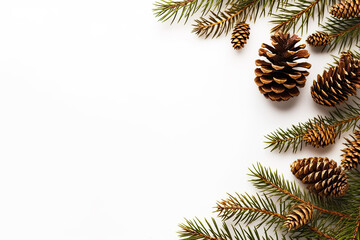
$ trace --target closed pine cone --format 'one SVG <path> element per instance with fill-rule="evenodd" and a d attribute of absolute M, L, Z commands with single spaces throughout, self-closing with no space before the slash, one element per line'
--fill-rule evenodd
<path fill-rule="evenodd" d="M 324 46 L 329 45 L 332 39 L 328 33 L 322 32 L 317 32 L 315 33 L 314 33 L 309 36 L 308 37 L 306 41 L 309 45 L 317 47 L 320 46 Z"/>
<path fill-rule="evenodd" d="M 291 170 L 294 175 L 304 183 L 309 185 L 308 187 L 310 191 L 319 195 L 323 197 L 339 197 L 344 195 L 347 191 L 349 186 L 346 175 L 342 168 L 337 165 L 335 161 L 324 158 L 309 158 L 307 159 L 299 159 L 295 161 L 291 164 Z"/>
<path fill-rule="evenodd" d="M 312 219 L 314 214 L 312 205 L 306 204 L 299 204 L 294 207 L 289 214 L 286 215 L 286 219 L 284 223 L 284 227 L 288 228 L 289 231 L 297 229 L 309 223 Z"/>
<path fill-rule="evenodd" d="M 360 63 L 358 59 L 354 59 L 350 52 L 343 52 L 339 60 L 338 66 L 334 67 L 330 67 L 328 71 L 324 71 L 322 76 L 318 75 L 316 82 L 315 79 L 311 88 L 311 94 L 315 102 L 322 105 L 327 106 L 334 106 L 342 102 L 346 101 L 348 97 L 356 94 L 356 89 L 360 87 Z"/>
<path fill-rule="evenodd" d="M 342 150 L 344 152 L 342 155 L 343 158 L 341 162 L 341 166 L 346 170 L 351 170 L 349 169 L 357 168 L 360 162 L 360 132 L 356 131 L 352 137 L 353 140 L 346 139 L 347 143 L 344 144 L 348 147 Z"/>
<path fill-rule="evenodd" d="M 265 97 L 275 101 L 284 101 L 288 100 L 292 97 L 299 95 L 298 87 L 304 87 L 306 80 L 306 76 L 308 76 L 308 71 L 300 70 L 297 68 L 310 68 L 311 64 L 304 62 L 297 62 L 298 59 L 310 57 L 308 51 L 304 49 L 306 45 L 304 44 L 294 46 L 302 39 L 295 34 L 291 36 L 287 33 L 277 33 L 271 36 L 273 46 L 263 43 L 259 51 L 260 56 L 266 57 L 267 61 L 263 60 L 256 60 L 256 66 L 260 66 L 255 71 L 256 76 L 255 81 L 260 91 Z"/>
<path fill-rule="evenodd" d="M 248 24 L 244 22 L 239 22 L 235 27 L 232 34 L 232 42 L 234 49 L 239 49 L 243 48 L 246 43 L 248 38 L 249 38 L 250 32 L 250 28 Z"/>
<path fill-rule="evenodd" d="M 360 10 L 360 1 L 358 0 L 344 0 L 346 1 L 341 1 L 341 2 L 334 5 L 332 7 L 330 10 L 330 14 L 337 18 L 341 18 L 346 19 L 359 16 Z"/>
<path fill-rule="evenodd" d="M 330 125 L 326 125 L 322 123 L 316 123 L 314 129 L 308 129 L 308 131 L 304 134 L 303 139 L 306 143 L 311 145 L 316 148 L 323 147 L 327 146 L 327 145 L 335 143 L 336 134 L 335 127 Z"/>

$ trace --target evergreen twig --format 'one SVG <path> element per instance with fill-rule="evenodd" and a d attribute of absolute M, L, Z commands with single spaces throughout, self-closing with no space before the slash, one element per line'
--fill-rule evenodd
<path fill-rule="evenodd" d="M 179 23 L 181 19 L 185 18 L 185 24 L 191 16 L 202 9 L 202 15 L 206 14 L 211 10 L 215 11 L 219 11 L 224 4 L 224 0 L 184 0 L 180 1 L 168 0 L 161 0 L 156 2 L 155 3 L 154 12 L 155 16 L 159 18 L 159 20 L 164 22 L 169 20 L 173 23 L 177 18 Z"/>
<path fill-rule="evenodd" d="M 269 134 L 264 137 L 268 140 L 265 143 L 267 144 L 266 148 L 271 148 L 271 152 L 277 149 L 281 152 L 282 151 L 286 152 L 287 150 L 291 149 L 295 152 L 302 149 L 303 143 L 303 137 L 306 132 L 310 129 L 316 130 L 314 127 L 316 123 L 322 123 L 330 126 L 334 126 L 336 130 L 337 136 L 340 137 L 342 133 L 347 131 L 351 129 L 355 129 L 360 118 L 360 98 L 357 97 L 356 101 L 353 101 L 353 106 L 347 103 L 342 109 L 336 108 L 335 111 L 329 113 L 329 116 L 319 116 L 309 120 L 303 123 L 298 123 L 298 124 L 284 130 L 280 128 Z"/>
<path fill-rule="evenodd" d="M 290 182 L 269 168 L 264 167 L 259 163 L 251 168 L 252 183 L 265 194 L 261 195 L 251 196 L 247 194 L 228 195 L 228 198 L 217 203 L 217 211 L 222 219 L 223 227 L 219 227 L 214 218 L 210 223 L 206 218 L 204 224 L 198 219 L 192 220 L 186 220 L 186 224 L 181 224 L 180 236 L 182 240 L 241 240 L 245 239 L 256 240 L 272 240 L 268 233 L 270 229 L 275 230 L 276 234 L 276 239 L 289 239 L 297 239 L 301 238 L 312 239 L 328 239 L 332 240 L 349 239 L 353 236 L 357 239 L 360 212 L 355 214 L 353 206 L 355 206 L 358 212 L 359 192 L 359 188 L 360 182 L 355 182 L 360 180 L 360 172 L 353 171 L 349 173 L 349 182 L 353 183 L 347 195 L 338 200 L 325 200 L 302 191 L 299 188 L 295 182 Z M 287 212 L 291 212 L 292 206 L 296 205 L 304 203 L 312 205 L 316 211 L 311 222 L 299 228 L 293 229 L 288 232 L 283 228 L 278 229 L 288 218 Z M 252 231 L 250 228 L 244 229 L 243 226 L 256 222 L 255 221 L 259 222 Z M 267 225 L 262 238 L 257 230 L 264 224 Z M 336 211 L 340 202 L 346 206 L 342 209 L 346 212 L 340 212 Z M 233 220 L 233 225 L 228 226 L 225 222 L 229 220 Z"/>
<path fill-rule="evenodd" d="M 332 50 L 338 47 L 339 51 L 345 48 L 351 48 L 353 44 L 359 43 L 360 37 L 359 39 L 360 29 L 360 17 L 353 18 L 347 19 L 340 19 L 333 17 L 329 17 L 325 23 L 321 25 L 325 32 L 327 32 L 332 40 L 330 44 L 326 47 L 328 51 Z"/>
<path fill-rule="evenodd" d="M 273 23 L 278 25 L 272 28 L 273 32 L 281 30 L 281 31 L 286 32 L 290 31 L 292 28 L 295 32 L 297 25 L 299 31 L 303 32 L 304 28 L 308 28 L 309 21 L 317 16 L 319 22 L 323 17 L 325 12 L 325 8 L 329 6 L 329 5 L 335 1 L 331 0 L 299 0 L 295 2 L 289 2 L 284 6 L 280 8 L 278 12 L 274 16 L 274 20 L 270 21 Z M 299 21 L 301 25 L 298 25 Z"/>

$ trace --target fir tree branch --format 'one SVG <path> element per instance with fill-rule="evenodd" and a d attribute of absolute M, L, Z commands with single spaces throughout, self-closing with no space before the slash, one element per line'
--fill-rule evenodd
<path fill-rule="evenodd" d="M 256 20 L 258 15 L 265 15 L 272 12 L 273 8 L 275 5 L 278 7 L 287 2 L 287 0 L 234 0 L 225 11 L 219 13 L 211 12 L 211 15 L 207 18 L 202 17 L 195 21 L 193 32 L 200 36 L 204 36 L 205 38 L 212 37 L 218 37 L 223 34 L 228 34 L 232 30 L 234 25 L 239 21 L 244 21 L 247 19 L 252 19 Z"/>
<path fill-rule="evenodd" d="M 274 17 L 275 19 L 270 22 L 278 25 L 272 28 L 272 33 L 280 30 L 284 32 L 288 32 L 292 28 L 295 32 L 295 29 L 298 23 L 301 19 L 301 23 L 298 29 L 299 30 L 303 31 L 304 27 L 307 29 L 310 18 L 314 18 L 316 12 L 318 17 L 318 22 L 323 18 L 325 10 L 325 6 L 329 5 L 333 1 L 325 0 L 311 0 L 313 1 L 305 0 L 299 0 L 295 2 L 287 4 L 283 7 L 279 9 L 280 14 L 275 14 Z"/>
<path fill-rule="evenodd" d="M 264 194 L 261 198 L 258 194 L 256 196 L 252 196 L 245 194 L 240 195 L 236 193 L 236 196 L 229 195 L 227 199 L 217 202 L 216 211 L 223 220 L 234 218 L 235 224 L 241 222 L 245 224 L 250 224 L 258 220 L 262 221 L 255 227 L 258 228 L 265 223 L 269 228 L 275 224 L 276 229 L 286 218 L 283 214 L 284 205 L 280 203 L 280 213 L 278 213 L 276 203 L 274 203 L 272 199 Z"/>
<path fill-rule="evenodd" d="M 236 228 L 232 226 L 231 227 L 233 235 L 228 227 L 224 221 L 221 229 L 212 217 L 212 223 L 205 219 L 205 224 L 196 218 L 194 221 L 186 220 L 186 224 L 180 224 L 181 231 L 179 233 L 180 238 L 183 240 L 275 240 L 279 240 L 277 232 L 274 238 L 268 235 L 267 230 L 268 229 L 264 229 L 264 236 L 260 238 L 260 235 L 257 229 L 251 230 L 250 228 L 244 229 L 240 226 Z M 285 239 L 284 237 L 281 239 Z"/>
<path fill-rule="evenodd" d="M 341 218 L 351 218 L 351 216 L 343 213 L 322 208 L 314 204 L 314 198 L 313 201 L 305 200 L 304 201 L 304 197 L 309 198 L 297 188 L 295 183 L 290 183 L 289 181 L 285 180 L 279 176 L 277 172 L 273 172 L 269 169 L 264 167 L 258 163 L 257 166 L 253 165 L 253 169 L 250 169 L 251 175 L 249 175 L 255 178 L 251 180 L 257 188 L 264 192 L 268 192 L 269 194 L 274 196 L 278 196 L 285 201 L 289 199 L 293 199 L 298 203 L 303 203 L 311 205 L 315 209 L 323 213 L 337 216 Z M 301 195 L 304 196 L 302 199 Z"/>
<path fill-rule="evenodd" d="M 193 32 L 200 36 L 205 36 L 206 39 L 210 36 L 214 37 L 218 37 L 224 33 L 227 35 L 234 25 L 241 17 L 248 8 L 261 0 L 246 0 L 239 4 L 234 4 L 228 9 L 218 14 L 214 12 L 210 12 L 213 14 L 207 19 L 203 17 L 197 20 L 195 20 L 196 24 L 192 26 L 194 26 Z"/>
<path fill-rule="evenodd" d="M 325 32 L 329 34 L 332 40 L 330 44 L 326 47 L 329 51 L 339 46 L 339 52 L 344 48 L 350 48 L 353 44 L 357 44 L 359 42 L 360 26 L 360 17 L 353 18 L 347 19 L 339 19 L 334 17 L 330 17 L 322 26 Z"/>
<path fill-rule="evenodd" d="M 171 22 L 174 22 L 177 18 L 179 23 L 181 19 L 185 18 L 185 23 L 188 21 L 189 17 L 197 12 L 202 8 L 202 15 L 207 14 L 211 10 L 220 10 L 220 9 L 224 3 L 224 0 L 184 0 L 180 1 L 168 0 L 160 0 L 154 4 L 155 6 L 153 10 L 155 15 L 159 20 L 164 22 L 172 19 Z"/>
<path fill-rule="evenodd" d="M 319 116 L 307 121 L 303 123 L 299 123 L 285 130 L 281 129 L 281 128 L 265 136 L 265 138 L 268 140 L 264 142 L 267 144 L 266 148 L 271 148 L 271 152 L 278 148 L 279 152 L 283 151 L 285 152 L 291 148 L 295 154 L 296 150 L 301 150 L 303 145 L 303 136 L 311 129 L 316 130 L 314 127 L 316 123 L 322 123 L 329 126 L 334 126 L 336 130 L 337 136 L 340 137 L 342 133 L 347 131 L 351 129 L 355 129 L 360 118 L 360 104 L 359 102 L 360 98 L 356 98 L 358 100 L 353 102 L 353 106 L 347 103 L 344 108 L 341 109 L 337 108 L 326 117 Z"/>

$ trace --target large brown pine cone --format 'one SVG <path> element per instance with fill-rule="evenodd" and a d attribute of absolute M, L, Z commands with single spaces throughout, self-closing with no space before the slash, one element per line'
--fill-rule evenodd
<path fill-rule="evenodd" d="M 346 19 L 358 16 L 360 12 L 360 1 L 358 0 L 348 0 L 344 1 L 341 1 L 341 2 L 334 5 L 332 7 L 330 10 L 330 14 L 337 18 L 341 18 Z"/>
<path fill-rule="evenodd" d="M 256 60 L 256 66 L 260 66 L 255 71 L 256 76 L 255 81 L 260 91 L 265 97 L 275 101 L 284 101 L 288 100 L 292 97 L 299 95 L 298 87 L 304 87 L 306 80 L 306 76 L 308 76 L 308 71 L 297 69 L 300 68 L 310 68 L 311 64 L 304 62 L 297 62 L 298 59 L 310 57 L 308 51 L 304 49 L 306 45 L 304 44 L 294 46 L 302 39 L 295 34 L 291 36 L 287 33 L 277 33 L 271 36 L 272 42 L 272 46 L 263 43 L 261 48 L 259 50 L 259 55 L 264 57 L 268 60 Z"/>
<path fill-rule="evenodd" d="M 314 214 L 312 205 L 306 204 L 299 204 L 294 207 L 289 214 L 286 215 L 286 219 L 284 223 L 284 227 L 288 228 L 289 231 L 297 229 L 303 226 L 308 223 L 312 220 Z"/>
<path fill-rule="evenodd" d="M 307 40 L 306 41 L 309 45 L 317 47 L 320 46 L 324 46 L 329 45 L 332 39 L 328 33 L 322 32 L 317 32 L 308 36 Z"/>
<path fill-rule="evenodd" d="M 345 152 L 342 155 L 343 158 L 341 162 L 341 166 L 346 170 L 351 170 L 349 169 L 357 168 L 360 162 L 360 132 L 356 131 L 352 137 L 353 140 L 346 139 L 347 143 L 344 143 L 347 147 L 341 151 Z"/>
<path fill-rule="evenodd" d="M 248 38 L 249 38 L 250 32 L 250 28 L 248 24 L 244 22 L 239 22 L 235 27 L 232 34 L 232 42 L 234 49 L 239 49 L 243 48 L 246 43 Z"/>
<path fill-rule="evenodd" d="M 308 131 L 304 134 L 303 139 L 306 143 L 311 145 L 316 148 L 323 147 L 327 146 L 327 145 L 335 143 L 336 133 L 335 127 L 330 125 L 326 125 L 322 123 L 316 123 L 314 127 L 314 129 L 308 129 Z"/>
<path fill-rule="evenodd" d="M 342 168 L 336 164 L 336 162 L 327 158 L 309 158 L 307 159 L 299 159 L 295 161 L 291 164 L 291 170 L 294 175 L 304 183 L 309 185 L 308 187 L 310 191 L 319 195 L 323 197 L 339 197 L 344 195 L 347 191 L 349 186 L 346 175 Z"/>
<path fill-rule="evenodd" d="M 311 88 L 311 94 L 315 102 L 322 105 L 327 106 L 334 106 L 342 102 L 346 101 L 348 97 L 356 94 L 356 89 L 360 87 L 360 63 L 358 59 L 354 59 L 350 52 L 343 52 L 339 60 L 338 66 L 334 67 L 330 67 L 328 71 L 324 71 L 322 76 L 318 75 L 316 82 L 315 79 Z"/>

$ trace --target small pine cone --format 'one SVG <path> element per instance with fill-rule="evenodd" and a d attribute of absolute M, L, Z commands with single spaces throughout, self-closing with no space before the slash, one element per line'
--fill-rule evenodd
<path fill-rule="evenodd" d="M 349 186 L 346 175 L 342 168 L 336 164 L 336 162 L 332 160 L 330 161 L 326 158 L 310 158 L 308 159 L 299 159 L 295 161 L 291 164 L 291 170 L 294 175 L 304 183 L 309 185 L 308 187 L 310 191 L 319 195 L 323 197 L 339 197 L 344 195 L 347 191 Z"/>
<path fill-rule="evenodd" d="M 349 18 L 356 17 L 359 15 L 360 11 L 360 1 L 358 0 L 344 0 L 346 1 L 341 1 L 341 2 L 334 5 L 332 7 L 330 10 L 330 14 L 337 18 L 347 19 Z"/>
<path fill-rule="evenodd" d="M 246 43 L 248 38 L 249 38 L 250 32 L 250 28 L 248 24 L 244 22 L 239 22 L 235 27 L 232 34 L 232 43 L 235 50 L 243 48 Z"/>
<path fill-rule="evenodd" d="M 316 123 L 314 129 L 308 129 L 308 131 L 304 134 L 303 139 L 307 144 L 311 145 L 316 148 L 323 147 L 327 146 L 327 145 L 335 143 L 336 134 L 335 127 L 330 125 L 326 125 L 322 123 Z"/>
<path fill-rule="evenodd" d="M 360 162 L 360 132 L 356 131 L 352 137 L 353 141 L 350 140 L 345 138 L 347 142 L 347 143 L 343 144 L 347 146 L 348 147 L 342 150 L 344 152 L 342 155 L 343 158 L 341 162 L 341 166 L 346 170 L 357 168 Z"/>
<path fill-rule="evenodd" d="M 260 91 L 265 97 L 275 101 L 284 101 L 288 100 L 292 97 L 299 95 L 298 87 L 304 87 L 306 81 L 306 77 L 310 74 L 305 70 L 300 70 L 297 68 L 310 68 L 311 64 L 304 62 L 297 62 L 298 59 L 310 57 L 308 51 L 304 49 L 306 45 L 304 44 L 294 46 L 302 39 L 295 34 L 291 36 L 289 34 L 277 33 L 271 36 L 273 47 L 264 43 L 262 44 L 262 48 L 259 49 L 259 55 L 265 57 L 269 61 L 260 60 L 256 60 L 256 66 L 260 66 L 255 71 L 256 76 L 255 81 Z"/>
<path fill-rule="evenodd" d="M 317 32 L 315 33 L 314 33 L 309 36 L 308 37 L 306 41 L 309 45 L 317 47 L 318 46 L 324 46 L 329 45 L 332 39 L 328 33 L 322 32 Z"/>
<path fill-rule="evenodd" d="M 358 59 L 354 59 L 350 52 L 343 52 L 339 60 L 338 66 L 334 67 L 330 67 L 328 71 L 324 71 L 322 76 L 318 75 L 317 77 L 317 81 L 314 80 L 313 85 L 311 88 L 311 93 L 313 100 L 317 103 L 326 106 L 334 106 L 342 102 L 346 101 L 348 97 L 356 94 L 356 89 L 360 87 L 360 63 Z"/>
<path fill-rule="evenodd" d="M 312 205 L 306 204 L 299 204 L 294 207 L 289 214 L 286 215 L 286 219 L 284 223 L 284 227 L 288 228 L 289 231 L 297 229 L 307 224 L 312 220 L 314 213 Z"/>

